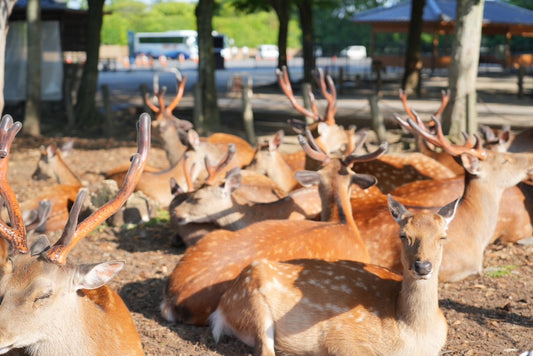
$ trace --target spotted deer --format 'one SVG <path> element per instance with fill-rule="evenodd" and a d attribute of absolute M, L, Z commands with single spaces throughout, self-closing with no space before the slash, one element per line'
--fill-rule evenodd
<path fill-rule="evenodd" d="M 399 237 L 403 266 L 402 277 L 382 267 L 351 261 L 328 262 L 315 259 L 298 260 L 283 262 L 256 260 L 245 269 L 222 296 L 218 308 L 210 317 L 213 334 L 217 341 L 223 334 L 235 335 L 243 342 L 254 347 L 257 355 L 289 354 L 294 355 L 326 354 L 347 355 L 438 355 L 447 340 L 447 324 L 438 304 L 438 274 L 448 227 L 454 215 L 457 202 L 450 203 L 435 213 L 412 213 L 389 195 L 389 207 L 391 215 L 400 227 Z"/>
<path fill-rule="evenodd" d="M 171 220 L 178 225 L 184 225 L 192 223 L 212 223 L 221 228 L 233 231 L 241 229 L 255 222 L 263 220 L 282 219 L 298 220 L 309 219 L 314 219 L 320 215 L 321 209 L 320 196 L 316 187 L 306 187 L 290 192 L 287 196 L 283 196 L 276 200 L 268 202 L 262 202 L 250 199 L 247 192 L 242 193 L 240 189 L 247 189 L 249 178 L 247 171 L 242 171 L 233 168 L 226 176 L 225 182 L 219 185 L 207 186 L 195 191 L 179 204 L 174 205 L 171 211 Z M 252 182 L 249 189 L 254 189 L 257 185 Z M 213 201 L 218 202 L 213 205 Z"/>
<path fill-rule="evenodd" d="M 215 134 L 203 141 L 195 130 L 191 129 L 187 132 L 189 145 L 192 147 L 189 151 L 189 160 L 195 167 L 191 174 L 193 182 L 196 186 L 200 186 L 206 178 L 208 173 L 204 165 L 206 157 L 211 161 L 218 161 L 222 160 L 227 151 L 229 145 L 236 146 L 236 151 L 235 158 L 224 169 L 229 170 L 235 167 L 241 167 L 249 164 L 252 160 L 254 151 L 252 147 L 245 141 L 232 135 L 222 134 Z M 160 207 L 167 208 L 172 201 L 173 197 L 169 190 L 169 186 L 170 178 L 174 178 L 179 185 L 183 187 L 187 186 L 184 170 L 184 160 L 180 159 L 178 163 L 167 169 L 154 172 L 143 172 L 136 190 L 141 191 L 150 198 L 159 203 Z M 113 174 L 107 174 L 105 179 L 113 179 L 120 185 L 124 179 L 124 172 L 113 172 Z M 237 143 L 227 141 L 228 136 L 234 137 Z M 242 150 L 244 153 L 239 153 L 239 147 L 248 147 Z M 211 138 L 214 143 L 210 142 Z"/>
<path fill-rule="evenodd" d="M 440 281 L 456 281 L 482 271 L 483 254 L 484 250 L 494 234 L 497 224 L 501 198 L 505 190 L 523 180 L 533 178 L 533 154 L 525 153 L 505 153 L 489 151 L 477 145 L 467 144 L 463 146 L 453 145 L 447 141 L 437 120 L 433 120 L 436 130 L 434 135 L 408 118 L 409 125 L 431 143 L 459 159 L 465 169 L 464 186 L 455 218 L 450 225 L 448 233 L 448 241 L 444 248 L 443 261 L 439 275 Z M 359 210 L 353 211 L 355 220 L 367 247 L 373 263 L 387 267 L 396 271 L 401 270 L 400 247 L 395 238 L 399 230 L 396 225 L 386 214 L 382 205 L 371 209 L 363 203 L 351 205 Z M 410 208 L 422 208 L 435 207 L 430 196 L 428 201 L 423 202 L 419 200 Z"/>
<path fill-rule="evenodd" d="M 234 191 L 241 201 L 250 204 L 273 202 L 285 197 L 285 191 L 269 178 L 256 172 L 241 171 L 238 166 L 227 172 L 225 168 L 232 160 L 236 152 L 235 145 L 229 145 L 226 156 L 216 165 L 211 165 L 208 159 L 205 159 L 205 164 L 208 175 L 202 186 L 198 188 L 194 187 L 191 171 L 194 164 L 189 164 L 187 152 L 184 156 L 184 173 L 187 186 L 183 188 L 177 183 L 175 179 L 171 177 L 171 191 L 173 198 L 169 206 L 171 224 L 176 231 L 180 239 L 188 246 L 192 245 L 207 233 L 232 223 L 239 218 L 237 209 L 232 208 L 233 196 Z M 224 172 L 226 173 L 226 183 L 217 184 Z M 203 217 L 207 215 L 212 215 L 203 221 L 197 220 L 199 213 Z M 214 220 L 224 221 L 222 226 L 216 224 Z M 232 188 L 223 188 L 231 184 Z M 218 204 L 212 204 L 215 199 Z M 193 211 L 188 211 L 191 206 Z M 238 184 L 234 182 L 238 179 Z M 175 241 L 178 245 L 180 241 Z"/>
<path fill-rule="evenodd" d="M 361 156 L 350 155 L 342 159 L 330 159 L 324 152 L 312 150 L 303 136 L 299 136 L 300 142 L 308 153 L 323 162 L 323 167 L 319 172 L 309 171 L 299 172 L 299 180 L 305 185 L 318 183 L 322 204 L 321 221 L 263 220 L 237 231 L 217 230 L 205 236 L 193 246 L 189 248 L 172 273 L 166 285 L 161 309 L 163 317 L 170 321 L 201 325 L 205 324 L 209 315 L 215 310 L 220 297 L 231 281 L 241 272 L 244 267 L 257 258 L 267 258 L 273 260 L 285 260 L 297 258 L 319 258 L 331 261 L 341 259 L 368 261 L 368 255 L 352 217 L 350 209 L 349 194 L 352 185 L 357 185 L 363 188 L 375 184 L 375 178 L 371 176 L 356 174 L 349 167 L 351 163 L 357 160 L 373 159 L 383 153 L 387 148 L 385 144 L 373 153 Z"/>
<path fill-rule="evenodd" d="M 7 203 L 10 216 L 10 226 L 0 220 L 0 235 L 12 245 L 11 256 L 1 261 L 2 278 L 0 282 L 0 292 L 3 297 L 0 307 L 0 352 L 7 352 L 15 348 L 25 348 L 27 355 L 57 355 L 64 354 L 95 355 L 100 354 L 143 355 L 142 346 L 132 318 L 125 304 L 117 293 L 105 285 L 125 265 L 120 260 L 94 264 L 71 264 L 66 261 L 67 255 L 77 243 L 111 215 L 121 206 L 132 192 L 146 162 L 150 144 L 150 117 L 143 113 L 138 122 L 138 152 L 132 156 L 131 167 L 123 186 L 115 197 L 78 225 L 78 217 L 86 191 L 82 189 L 72 208 L 70 216 L 60 239 L 51 247 L 44 234 L 28 248 L 27 236 L 18 202 L 7 181 L 7 170 L 11 143 L 21 126 L 19 122 L 13 123 L 11 117 L 5 116 L 0 124 L 0 193 Z"/>

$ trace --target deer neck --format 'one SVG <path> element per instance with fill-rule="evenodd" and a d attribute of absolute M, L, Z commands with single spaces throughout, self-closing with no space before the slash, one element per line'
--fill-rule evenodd
<path fill-rule="evenodd" d="M 322 204 L 321 221 L 328 221 L 334 223 L 340 223 L 348 225 L 355 231 L 357 231 L 357 227 L 353 218 L 351 210 L 350 193 L 351 189 L 346 189 L 346 187 L 340 187 L 336 184 L 325 186 L 321 185 L 319 188 L 319 193 L 321 198 Z"/>
<path fill-rule="evenodd" d="M 180 140 L 178 132 L 174 127 L 167 129 L 160 133 L 163 145 L 163 148 L 166 154 L 166 155 L 171 167 L 175 165 L 180 161 L 184 154 L 187 149 L 187 146 L 183 144 Z"/>
<path fill-rule="evenodd" d="M 456 217 L 450 225 L 449 237 L 458 235 L 463 236 L 465 234 L 455 233 L 458 225 L 462 226 L 467 222 L 474 234 L 467 238 L 478 241 L 483 247 L 487 245 L 493 233 L 497 223 L 500 202 L 504 189 L 499 187 L 484 179 L 479 178 L 465 174 L 465 187 L 461 202 L 457 209 Z M 453 224 L 456 219 L 457 224 Z"/>
<path fill-rule="evenodd" d="M 430 330 L 435 327 L 435 321 L 442 316 L 438 304 L 438 274 L 436 269 L 431 278 L 426 280 L 413 278 L 409 273 L 404 273 L 404 277 L 401 286 L 401 290 L 397 302 L 397 314 L 398 320 L 402 322 L 410 328 L 421 330 Z"/>
<path fill-rule="evenodd" d="M 56 179 L 57 183 L 61 184 L 70 185 L 82 185 L 80 180 L 76 174 L 71 170 L 61 157 L 58 157 L 58 163 L 56 173 Z"/>

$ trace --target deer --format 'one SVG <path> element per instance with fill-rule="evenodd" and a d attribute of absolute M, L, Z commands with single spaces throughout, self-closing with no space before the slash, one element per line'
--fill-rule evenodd
<path fill-rule="evenodd" d="M 252 171 L 260 173 L 270 178 L 280 186 L 284 191 L 289 192 L 296 188 L 301 187 L 298 182 L 294 177 L 295 170 L 287 163 L 284 155 L 279 152 L 279 148 L 283 141 L 284 135 L 284 130 L 279 130 L 264 144 L 258 145 L 254 158 L 250 164 L 246 168 L 247 171 Z"/>
<path fill-rule="evenodd" d="M 253 157 L 249 156 L 247 148 L 244 155 L 239 154 L 238 147 L 242 147 L 244 143 L 249 146 L 253 155 L 253 148 L 243 140 L 238 144 L 231 142 L 222 143 L 225 134 L 216 135 L 214 142 L 220 139 L 219 143 L 211 143 L 207 140 L 201 140 L 198 133 L 192 129 L 187 132 L 189 145 L 193 148 L 189 151 L 189 161 L 197 168 L 191 173 L 193 181 L 200 187 L 208 174 L 203 164 L 206 156 L 210 160 L 222 161 L 224 158 L 225 153 L 231 144 L 236 148 L 235 158 L 224 168 L 227 170 L 237 166 L 241 167 L 249 164 Z M 178 163 L 167 169 L 154 172 L 143 172 L 136 190 L 141 191 L 156 202 L 158 203 L 161 208 L 167 208 L 174 197 L 170 194 L 169 187 L 170 177 L 174 178 L 179 185 L 183 187 L 187 186 L 184 170 L 184 161 L 182 158 Z M 106 179 L 113 179 L 120 185 L 124 178 L 124 172 L 118 172 L 114 171 L 113 174 L 106 174 Z"/>
<path fill-rule="evenodd" d="M 86 219 L 78 223 L 82 203 L 88 191 L 82 189 L 73 205 L 68 221 L 59 240 L 52 247 L 44 234 L 29 246 L 27 242 L 27 234 L 18 202 L 7 180 L 9 153 L 12 141 L 22 125 L 18 122 L 13 123 L 11 116 L 5 115 L 0 124 L 0 193 L 6 202 L 10 217 L 10 226 L 0 220 L 0 236 L 11 244 L 10 257 L 1 261 L 0 269 L 3 273 L 0 283 L 0 293 L 3 297 L 0 307 L 0 351 L 4 353 L 17 348 L 24 348 L 28 355 L 44 355 L 75 354 L 93 355 L 100 354 L 143 355 L 140 338 L 128 309 L 119 295 L 105 284 L 125 266 L 123 261 L 114 261 L 92 264 L 73 264 L 67 261 L 68 254 L 77 243 L 120 208 L 132 192 L 146 163 L 150 142 L 150 117 L 143 113 L 138 120 L 138 152 L 132 156 L 130 169 L 124 184 L 116 196 Z"/>
<path fill-rule="evenodd" d="M 68 218 L 69 210 L 75 200 L 79 190 L 83 185 L 79 177 L 68 165 L 63 158 L 63 152 L 69 152 L 72 148 L 72 141 L 69 141 L 59 148 L 54 144 L 40 147 L 40 157 L 36 169 L 31 177 L 36 180 L 42 180 L 51 178 L 55 180 L 57 184 L 47 189 L 46 192 L 32 199 L 24 201 L 20 204 L 22 211 L 28 215 L 37 213 L 41 202 L 46 201 L 50 203 L 52 211 L 50 212 L 49 216 L 42 226 L 42 232 L 47 231 L 56 231 L 63 228 Z"/>
<path fill-rule="evenodd" d="M 237 167 L 226 173 L 225 182 L 219 185 L 211 186 L 206 186 L 193 192 L 178 204 L 173 204 L 171 211 L 171 220 L 173 224 L 181 226 L 192 223 L 211 223 L 220 228 L 235 231 L 261 220 L 284 219 L 296 220 L 315 219 L 320 215 L 321 207 L 319 192 L 316 186 L 304 187 L 293 191 L 277 200 L 266 202 L 261 202 L 248 198 L 246 192 L 242 193 L 240 187 L 246 188 L 247 178 L 246 171 L 242 171 Z M 250 188 L 254 190 L 255 184 L 251 184 Z M 214 200 L 218 204 L 213 204 Z"/>
<path fill-rule="evenodd" d="M 204 161 L 208 175 L 202 186 L 198 188 L 194 187 L 191 171 L 194 164 L 189 164 L 189 156 L 187 152 L 184 156 L 184 172 L 186 184 L 186 188 L 182 188 L 171 176 L 170 188 L 173 198 L 169 206 L 171 224 L 178 234 L 179 238 L 188 246 L 192 245 L 207 233 L 221 227 L 210 221 L 201 222 L 193 221 L 185 222 L 179 211 L 181 206 L 192 201 L 196 208 L 198 213 L 204 204 L 211 214 L 232 214 L 228 211 L 224 211 L 226 206 L 231 205 L 232 198 L 224 192 L 224 188 L 219 188 L 218 180 L 226 172 L 226 182 L 233 181 L 234 177 L 238 177 L 239 183 L 232 192 L 239 189 L 238 194 L 240 198 L 249 203 L 263 203 L 276 201 L 286 196 L 285 191 L 269 178 L 253 171 L 241 171 L 238 166 L 227 172 L 224 168 L 231 162 L 236 152 L 235 146 L 231 143 L 224 158 L 216 165 L 211 165 L 207 156 Z M 212 204 L 212 199 L 216 199 L 218 204 Z M 175 241 L 176 246 L 180 244 Z"/>
<path fill-rule="evenodd" d="M 466 172 L 464 178 L 464 189 L 461 195 L 456 215 L 449 228 L 448 241 L 444 249 L 443 260 L 439 275 L 440 281 L 449 282 L 461 280 L 471 275 L 482 273 L 483 251 L 491 240 L 496 228 L 501 199 L 505 190 L 523 180 L 533 178 L 533 153 L 506 153 L 490 151 L 482 148 L 479 140 L 474 146 L 471 141 L 463 146 L 453 145 L 445 138 L 438 120 L 433 119 L 436 133 L 432 133 L 410 118 L 406 118 L 409 126 L 431 143 L 459 159 Z M 397 234 L 397 226 L 384 211 L 383 205 L 371 208 L 363 202 L 352 204 L 354 218 L 371 256 L 371 262 L 391 269 L 395 271 L 401 270 L 400 247 L 395 238 Z M 434 206 L 431 195 L 427 201 L 417 200 L 410 208 L 422 209 Z M 403 120 L 396 115 L 395 120 Z"/>
<path fill-rule="evenodd" d="M 155 139 L 161 141 L 168 160 L 171 166 L 177 164 L 188 149 L 187 141 L 187 131 L 193 128 L 192 123 L 186 120 L 182 120 L 173 115 L 173 111 L 180 103 L 184 95 L 187 76 L 177 71 L 176 76 L 177 86 L 176 95 L 168 106 L 165 106 L 164 96 L 167 89 L 164 85 L 159 91 L 159 86 L 154 84 L 154 91 L 153 96 L 157 101 L 159 106 L 155 105 L 151 99 L 148 93 L 145 94 L 144 101 L 149 108 L 153 111 L 155 120 L 152 121 L 152 127 Z"/>
<path fill-rule="evenodd" d="M 337 261 L 331 262 L 315 259 L 304 259 L 282 262 L 257 259 L 245 268 L 223 295 L 217 308 L 210 318 L 212 333 L 217 342 L 223 334 L 235 335 L 243 342 L 255 348 L 255 355 L 273 356 L 277 353 L 294 355 L 327 354 L 350 355 L 438 355 L 445 344 L 447 335 L 447 322 L 438 304 L 438 274 L 449 224 L 454 217 L 457 201 L 452 202 L 443 207 L 436 213 L 412 213 L 389 195 L 388 204 L 391 215 L 401 229 L 396 239 L 401 242 L 402 276 L 382 267 L 353 261 Z"/>
<path fill-rule="evenodd" d="M 348 166 L 356 160 L 373 159 L 386 151 L 388 145 L 384 144 L 375 151 L 369 154 L 359 156 L 354 154 L 345 157 L 331 159 L 325 152 L 311 148 L 304 137 L 300 135 L 299 142 L 310 155 L 323 162 L 323 168 L 319 171 L 299 171 L 297 177 L 303 185 L 318 184 L 322 204 L 321 221 L 263 220 L 236 231 L 218 230 L 206 235 L 193 246 L 188 248 L 167 281 L 161 306 L 161 313 L 166 320 L 196 325 L 205 325 L 208 317 L 216 308 L 220 297 L 231 281 L 253 260 L 259 258 L 267 258 L 273 260 L 284 260 L 296 258 L 320 258 L 331 261 L 341 259 L 368 261 L 368 254 L 351 215 L 349 197 L 351 186 L 356 185 L 364 189 L 377 183 L 374 177 L 355 173 Z"/>

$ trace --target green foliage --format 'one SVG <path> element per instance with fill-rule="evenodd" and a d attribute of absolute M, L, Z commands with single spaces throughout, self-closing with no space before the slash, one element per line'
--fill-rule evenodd
<path fill-rule="evenodd" d="M 519 266 L 513 265 L 505 265 L 496 268 L 487 272 L 487 275 L 492 278 L 497 278 L 506 277 L 510 275 L 511 275 L 512 271 L 518 267 Z"/>

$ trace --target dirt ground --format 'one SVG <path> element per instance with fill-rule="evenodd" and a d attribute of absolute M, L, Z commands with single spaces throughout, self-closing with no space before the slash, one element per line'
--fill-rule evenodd
<path fill-rule="evenodd" d="M 142 339 L 144 350 L 147 355 L 251 355 L 253 351 L 235 339 L 227 337 L 215 344 L 208 327 L 194 327 L 169 323 L 160 316 L 159 307 L 166 279 L 182 256 L 186 248 L 171 246 L 174 234 L 162 213 L 161 218 L 142 225 L 116 227 L 102 226 L 78 244 L 68 257 L 74 263 L 92 263 L 111 260 L 122 260 L 126 262 L 125 268 L 109 284 L 120 293 L 131 312 Z M 439 291 L 440 305 L 447 319 L 449 327 L 447 343 L 443 350 L 444 355 L 519 355 L 533 348 L 533 245 L 492 245 L 486 250 L 483 274 L 457 283 L 442 283 Z M 103 172 L 128 161 L 130 155 L 136 151 L 135 134 L 135 122 L 139 116 L 130 113 L 125 120 L 126 128 L 120 131 L 122 140 L 104 139 L 75 138 L 74 151 L 66 158 L 67 162 L 89 187 L 94 187 L 103 180 Z M 65 142 L 67 137 L 52 138 L 53 134 L 39 139 L 24 137 L 19 133 L 12 147 L 8 180 L 21 202 L 46 192 L 46 188 L 55 184 L 51 181 L 33 181 L 31 177 L 39 157 L 38 145 Z M 166 168 L 168 164 L 162 150 L 154 146 L 150 152 L 149 165 Z M 50 234 L 51 242 L 59 238 L 59 233 Z M 279 126 L 262 127 L 274 132 Z M 265 117 L 263 121 L 273 120 Z"/>

